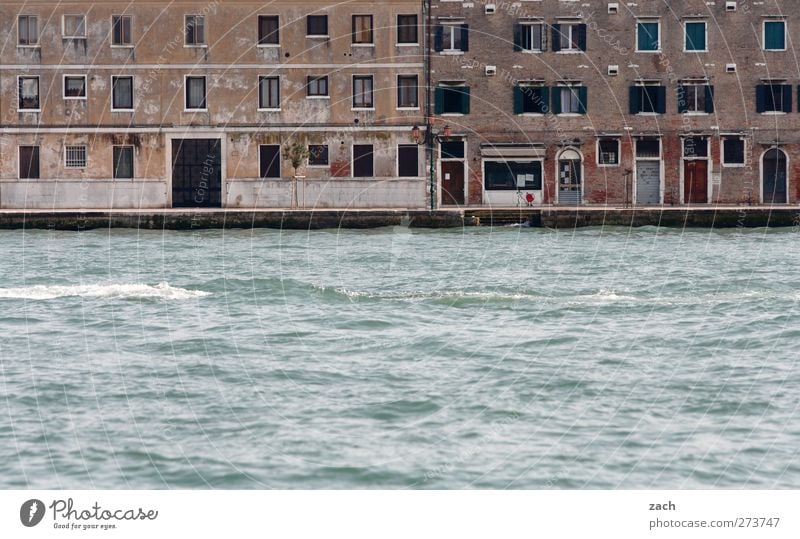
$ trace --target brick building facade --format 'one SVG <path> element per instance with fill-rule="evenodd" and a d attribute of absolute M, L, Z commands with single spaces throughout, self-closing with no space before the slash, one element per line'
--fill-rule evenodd
<path fill-rule="evenodd" d="M 800 196 L 800 137 L 798 130 L 798 68 L 792 46 L 792 32 L 800 29 L 800 17 L 789 0 L 763 2 L 683 0 L 632 3 L 576 0 L 473 1 L 431 0 L 432 79 L 437 126 L 450 126 L 453 136 L 438 143 L 439 197 L 441 205 L 594 204 L 686 204 L 797 203 Z"/>

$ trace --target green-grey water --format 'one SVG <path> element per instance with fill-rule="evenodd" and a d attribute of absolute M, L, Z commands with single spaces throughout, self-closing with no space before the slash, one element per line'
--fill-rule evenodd
<path fill-rule="evenodd" d="M 98 231 L 79 233 L 36 231 L 0 232 L 0 487 L 7 488 L 622 488 L 800 488 L 800 353 L 800 254 L 797 230 L 738 230 L 594 229 L 562 231 L 516 228 L 424 231 L 398 227 L 371 231 L 202 231 L 190 232 Z"/>

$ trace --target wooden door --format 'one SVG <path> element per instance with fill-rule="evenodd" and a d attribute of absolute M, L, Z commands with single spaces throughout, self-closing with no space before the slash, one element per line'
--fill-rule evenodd
<path fill-rule="evenodd" d="M 708 161 L 704 160 L 686 160 L 684 163 L 684 203 L 689 204 L 701 204 L 708 203 Z"/>
<path fill-rule="evenodd" d="M 446 161 L 441 163 L 442 179 L 441 183 L 442 187 L 441 200 L 442 205 L 464 205 L 465 201 L 465 167 L 463 161 Z"/>

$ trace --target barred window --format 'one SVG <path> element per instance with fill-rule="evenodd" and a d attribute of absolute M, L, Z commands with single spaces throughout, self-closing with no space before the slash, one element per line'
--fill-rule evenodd
<path fill-rule="evenodd" d="M 65 168 L 86 168 L 87 164 L 87 147 L 82 145 L 80 146 L 65 146 Z"/>

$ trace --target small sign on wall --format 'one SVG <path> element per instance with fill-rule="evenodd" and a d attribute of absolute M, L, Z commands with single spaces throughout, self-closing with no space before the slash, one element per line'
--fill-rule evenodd
<path fill-rule="evenodd" d="M 712 181 L 712 185 L 715 186 L 719 186 L 721 185 L 721 181 L 722 175 L 720 172 L 715 172 L 711 174 Z"/>

